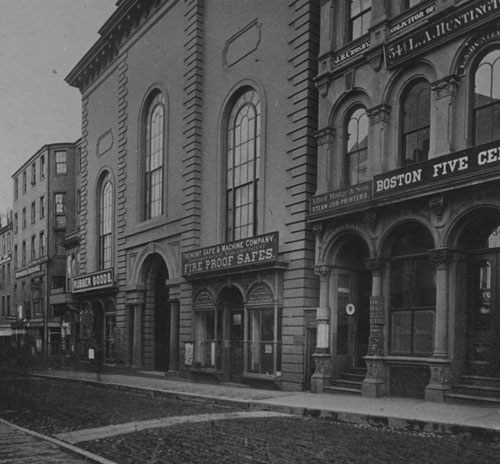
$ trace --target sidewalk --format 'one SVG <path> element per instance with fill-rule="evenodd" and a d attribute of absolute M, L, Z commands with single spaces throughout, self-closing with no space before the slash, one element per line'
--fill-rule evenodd
<path fill-rule="evenodd" d="M 500 408 L 482 407 L 444 403 L 432 403 L 421 400 L 400 398 L 383 398 L 375 399 L 349 395 L 315 394 L 308 392 L 295 392 L 264 390 L 235 385 L 211 385 L 170 379 L 161 374 L 155 375 L 150 372 L 107 372 L 97 375 L 91 372 L 60 370 L 34 371 L 29 375 L 59 378 L 69 381 L 88 382 L 107 386 L 118 389 L 131 389 L 145 391 L 157 396 L 166 396 L 238 406 L 247 409 L 264 410 L 308 416 L 329 418 L 337 421 L 388 427 L 425 432 L 480 435 L 491 434 L 500 437 Z"/>

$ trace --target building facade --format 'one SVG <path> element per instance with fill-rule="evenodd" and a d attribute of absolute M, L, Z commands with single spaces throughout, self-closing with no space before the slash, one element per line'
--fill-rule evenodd
<path fill-rule="evenodd" d="M 498 281 L 500 206 L 499 184 L 500 106 L 500 3 L 495 0 L 457 1 L 344 1 L 325 0 L 321 2 L 321 36 L 317 84 L 319 92 L 318 189 L 311 203 L 310 222 L 316 229 L 316 264 L 320 277 L 319 308 L 317 312 L 318 335 L 314 387 L 318 392 L 339 387 L 353 370 L 362 371 L 361 391 L 366 396 L 399 395 L 442 401 L 459 393 L 459 386 L 498 385 L 500 374 L 500 323 Z"/>
<path fill-rule="evenodd" d="M 76 143 L 56 143 L 44 146 L 36 153 L 13 174 L 13 226 L 12 265 L 14 274 L 12 303 L 16 309 L 16 327 L 26 331 L 27 337 L 22 343 L 29 347 L 31 354 L 57 355 L 63 348 L 64 331 L 63 324 L 68 308 L 66 298 L 66 274 L 64 241 L 67 228 L 74 228 L 75 214 L 75 197 L 74 193 Z"/>
<path fill-rule="evenodd" d="M 12 252 L 12 213 L 9 209 L 6 215 L 0 219 L 0 359 L 6 359 L 11 358 L 14 354 L 12 343 L 12 338 L 15 332 L 11 325 L 15 318 L 14 308 L 12 305 L 13 283 Z"/>
<path fill-rule="evenodd" d="M 101 348 L 105 361 L 194 378 L 263 384 L 286 389 L 301 389 L 309 385 L 315 340 L 318 278 L 314 274 L 314 236 L 306 221 L 310 196 L 315 192 L 316 166 L 317 92 L 314 83 L 318 50 L 319 1 L 270 2 L 266 1 L 134 0 L 117 2 L 117 9 L 100 30 L 101 37 L 65 79 L 82 92 L 81 205 L 77 276 L 72 279 L 72 296 L 79 301 L 81 346 L 92 357 Z"/>

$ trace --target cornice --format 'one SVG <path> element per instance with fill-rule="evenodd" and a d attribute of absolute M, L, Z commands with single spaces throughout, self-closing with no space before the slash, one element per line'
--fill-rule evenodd
<path fill-rule="evenodd" d="M 147 22 L 154 13 L 167 3 L 175 4 L 179 0 L 122 0 L 117 2 L 117 9 L 99 30 L 100 37 L 97 41 L 69 73 L 65 79 L 68 84 L 78 88 L 82 93 L 99 76 L 106 70 L 119 53 L 122 46 L 133 34 Z"/>

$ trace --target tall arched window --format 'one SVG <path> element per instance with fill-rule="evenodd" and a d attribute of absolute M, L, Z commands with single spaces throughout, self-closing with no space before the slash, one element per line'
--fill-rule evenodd
<path fill-rule="evenodd" d="M 369 125 L 367 112 L 364 108 L 360 107 L 352 112 L 346 123 L 346 155 L 347 181 L 348 185 L 355 185 L 367 180 L 368 131 Z"/>
<path fill-rule="evenodd" d="M 112 247 L 113 225 L 113 188 L 110 176 L 108 173 L 104 178 L 101 185 L 99 201 L 99 269 L 108 269 L 112 267 Z"/>
<path fill-rule="evenodd" d="M 162 93 L 157 93 L 152 100 L 148 107 L 146 119 L 145 148 L 145 178 L 144 182 L 145 190 L 144 194 L 145 200 L 145 219 L 150 219 L 159 216 L 163 213 L 163 181 L 164 175 L 163 171 L 164 159 L 164 130 L 165 108 L 164 99 Z"/>
<path fill-rule="evenodd" d="M 259 96 L 255 90 L 249 88 L 239 97 L 233 106 L 228 118 L 227 135 L 226 195 L 226 239 L 230 241 L 253 236 L 257 233 L 257 219 L 258 185 L 260 165 L 261 108 L 261 104 Z"/>
<path fill-rule="evenodd" d="M 430 86 L 428 82 L 424 80 L 418 80 L 411 85 L 406 91 L 403 97 L 402 104 L 402 135 L 403 165 L 408 165 L 422 161 L 427 160 L 428 156 L 430 141 Z"/>
<path fill-rule="evenodd" d="M 494 50 L 486 55 L 479 64 L 476 70 L 474 80 L 474 138 L 475 144 L 478 145 L 500 139 L 500 50 Z"/>

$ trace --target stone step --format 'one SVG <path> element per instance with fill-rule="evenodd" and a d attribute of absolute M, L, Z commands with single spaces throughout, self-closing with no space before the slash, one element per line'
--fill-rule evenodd
<path fill-rule="evenodd" d="M 333 385 L 329 386 L 323 387 L 323 391 L 326 393 L 339 394 L 361 395 L 361 388 L 352 388 Z"/>
<path fill-rule="evenodd" d="M 471 395 L 451 392 L 445 394 L 445 401 L 448 402 L 464 404 L 482 406 L 488 406 L 497 408 L 500 407 L 500 398 L 495 397 L 491 397 Z"/>
<path fill-rule="evenodd" d="M 499 387 L 479 385 L 467 384 L 457 384 L 452 386 L 452 392 L 455 393 L 476 396 L 485 397 L 500 398 L 500 389 Z"/>

